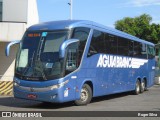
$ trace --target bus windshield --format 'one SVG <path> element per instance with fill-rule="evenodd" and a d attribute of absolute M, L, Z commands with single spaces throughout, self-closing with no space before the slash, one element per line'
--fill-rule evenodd
<path fill-rule="evenodd" d="M 68 31 L 62 31 L 42 32 L 35 32 L 30 31 L 32 32 L 26 32 L 22 41 L 20 45 L 20 49 L 18 54 L 17 55 L 16 66 L 15 73 L 16 77 L 18 77 L 22 79 L 31 80 L 44 80 L 55 79 L 61 77 L 63 73 L 63 68 L 64 60 L 59 58 L 59 50 L 60 46 L 63 42 L 65 40 L 68 38 Z"/>

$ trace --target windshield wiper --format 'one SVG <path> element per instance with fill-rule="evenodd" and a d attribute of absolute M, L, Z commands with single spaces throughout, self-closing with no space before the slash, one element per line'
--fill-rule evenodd
<path fill-rule="evenodd" d="M 44 72 L 44 69 L 43 64 L 40 59 L 40 55 L 42 51 L 43 43 L 44 45 L 44 40 L 45 40 L 43 36 L 40 40 L 40 42 L 38 46 L 40 46 L 38 48 L 36 57 L 34 61 L 34 70 L 36 70 L 40 72 L 44 80 L 47 80 L 46 76 Z M 35 72 L 34 73 L 35 75 Z"/>
<path fill-rule="evenodd" d="M 33 66 L 33 62 L 35 54 L 35 52 L 34 50 L 31 60 L 31 68 Z"/>

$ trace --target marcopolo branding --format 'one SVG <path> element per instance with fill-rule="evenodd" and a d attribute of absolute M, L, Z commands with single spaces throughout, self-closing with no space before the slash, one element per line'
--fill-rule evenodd
<path fill-rule="evenodd" d="M 104 67 L 113 68 L 138 68 L 148 62 L 148 60 L 142 59 L 133 58 L 129 57 L 124 57 L 109 55 L 102 55 L 102 53 L 99 57 L 98 64 L 97 62 L 97 67 L 102 67 L 106 68 Z"/>

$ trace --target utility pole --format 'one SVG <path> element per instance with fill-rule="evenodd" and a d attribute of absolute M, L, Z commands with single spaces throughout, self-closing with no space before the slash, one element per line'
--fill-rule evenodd
<path fill-rule="evenodd" d="M 67 4 L 70 5 L 70 18 L 72 21 L 73 17 L 73 0 L 70 0 L 70 3 Z"/>

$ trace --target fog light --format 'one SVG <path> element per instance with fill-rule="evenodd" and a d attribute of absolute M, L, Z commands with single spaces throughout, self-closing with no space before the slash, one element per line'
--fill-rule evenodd
<path fill-rule="evenodd" d="M 51 99 L 55 99 L 57 95 L 53 95 L 55 96 L 51 96 Z"/>

